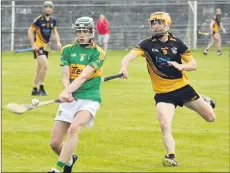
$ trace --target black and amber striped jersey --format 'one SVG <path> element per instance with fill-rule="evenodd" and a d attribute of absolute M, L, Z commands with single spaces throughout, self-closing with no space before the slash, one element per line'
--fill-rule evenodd
<path fill-rule="evenodd" d="M 138 56 L 142 56 L 146 58 L 147 66 L 151 79 L 153 88 L 156 93 L 164 93 L 172 91 L 182 87 L 188 84 L 189 82 L 188 78 L 185 71 L 180 71 L 173 67 L 168 64 L 169 61 L 176 61 L 177 63 L 182 64 L 182 59 L 187 62 L 188 62 L 193 58 L 190 52 L 185 44 L 179 39 L 175 37 L 170 33 L 169 34 L 168 41 L 162 42 L 155 38 L 151 37 L 143 40 L 139 43 L 137 45 L 132 51 Z"/>
<path fill-rule="evenodd" d="M 220 28 L 221 20 L 221 18 L 216 16 L 213 18 L 214 23 L 212 27 L 213 27 L 213 34 L 217 32 L 219 32 Z"/>
<path fill-rule="evenodd" d="M 30 27 L 35 34 L 35 41 L 38 46 L 41 47 L 45 44 L 49 42 L 51 34 L 53 30 L 56 30 L 56 20 L 51 16 L 49 20 L 47 21 L 44 15 L 41 15 L 36 18 L 35 19 L 33 23 Z"/>

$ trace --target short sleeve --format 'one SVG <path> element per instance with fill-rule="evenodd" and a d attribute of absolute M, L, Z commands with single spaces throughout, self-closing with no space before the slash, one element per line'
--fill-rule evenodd
<path fill-rule="evenodd" d="M 53 28 L 52 29 L 53 31 L 57 29 L 56 28 L 57 23 L 55 19 L 53 19 Z"/>
<path fill-rule="evenodd" d="M 61 57 L 60 58 L 61 64 L 59 65 L 64 66 L 66 66 L 64 65 L 69 66 L 68 56 L 67 55 L 65 47 L 64 46 L 61 50 Z"/>
<path fill-rule="evenodd" d="M 37 19 L 36 19 L 33 24 L 38 27 L 40 26 L 40 21 Z"/>
<path fill-rule="evenodd" d="M 132 52 L 136 54 L 138 56 L 144 56 L 145 52 L 145 40 L 143 40 L 139 42 L 132 50 Z"/>
<path fill-rule="evenodd" d="M 97 51 L 95 51 L 95 53 L 92 57 L 88 65 L 89 65 L 95 68 L 95 70 L 96 70 L 100 69 L 103 65 L 105 58 L 105 54 L 103 50 L 101 48 L 97 47 Z"/>
<path fill-rule="evenodd" d="M 33 23 L 31 24 L 30 29 L 32 29 L 32 31 L 35 31 L 39 26 L 40 28 L 40 19 L 39 21 L 40 16 L 38 16 L 38 17 L 34 19 Z"/>
<path fill-rule="evenodd" d="M 180 40 L 179 41 L 179 53 L 182 59 L 186 62 L 188 62 L 193 59 L 193 57 L 190 51 L 185 43 Z"/>

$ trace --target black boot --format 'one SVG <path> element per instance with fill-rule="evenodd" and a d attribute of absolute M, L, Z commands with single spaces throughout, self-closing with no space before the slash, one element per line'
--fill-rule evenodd
<path fill-rule="evenodd" d="M 36 87 L 34 87 L 32 91 L 31 95 L 35 96 L 40 95 L 40 93 Z"/>
<path fill-rule="evenodd" d="M 78 157 L 77 155 L 72 155 L 73 163 L 71 166 L 65 166 L 64 169 L 64 173 L 71 173 L 72 172 L 72 168 L 75 162 L 77 161 Z"/>
<path fill-rule="evenodd" d="M 44 85 L 40 85 L 39 91 L 41 96 L 47 96 L 48 95 L 45 90 L 44 87 Z"/>

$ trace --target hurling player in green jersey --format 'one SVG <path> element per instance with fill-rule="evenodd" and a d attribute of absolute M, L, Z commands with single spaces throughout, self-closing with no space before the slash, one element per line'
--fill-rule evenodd
<path fill-rule="evenodd" d="M 76 42 L 67 45 L 63 47 L 61 52 L 62 80 L 64 87 L 64 89 L 59 96 L 60 103 L 53 127 L 50 145 L 54 152 L 60 156 L 55 167 L 50 172 L 60 172 L 71 173 L 73 165 L 77 159 L 77 155 L 73 154 L 78 142 L 78 135 L 81 129 L 85 125 L 92 126 L 95 115 L 100 106 L 101 100 L 101 90 L 102 70 L 104 59 L 104 51 L 92 41 L 95 34 L 93 18 L 87 17 L 78 17 L 73 27 L 75 32 Z M 67 140 L 64 142 L 65 135 Z"/>

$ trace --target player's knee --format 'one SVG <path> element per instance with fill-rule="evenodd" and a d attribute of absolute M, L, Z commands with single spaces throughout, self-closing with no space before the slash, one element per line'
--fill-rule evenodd
<path fill-rule="evenodd" d="M 42 65 L 41 68 L 43 71 L 47 71 L 48 69 L 48 63 L 47 65 L 46 63 Z"/>
<path fill-rule="evenodd" d="M 209 122 L 215 122 L 216 119 L 215 114 L 210 114 L 208 118 L 206 120 Z"/>
<path fill-rule="evenodd" d="M 170 130 L 170 123 L 169 123 L 166 121 L 162 121 L 161 120 L 160 125 L 162 132 L 166 132 L 169 128 Z"/>
<path fill-rule="evenodd" d="M 205 120 L 208 122 L 214 122 L 216 118 L 215 114 L 213 110 L 214 109 L 210 109 L 206 111 L 205 114 Z"/>
<path fill-rule="evenodd" d="M 62 141 L 56 140 L 51 140 L 50 145 L 51 148 L 55 151 L 59 149 L 62 144 Z"/>
<path fill-rule="evenodd" d="M 84 126 L 80 123 L 76 123 L 78 124 L 73 125 L 72 124 L 68 130 L 68 136 L 74 136 L 79 134 L 80 133 L 80 129 Z"/>

